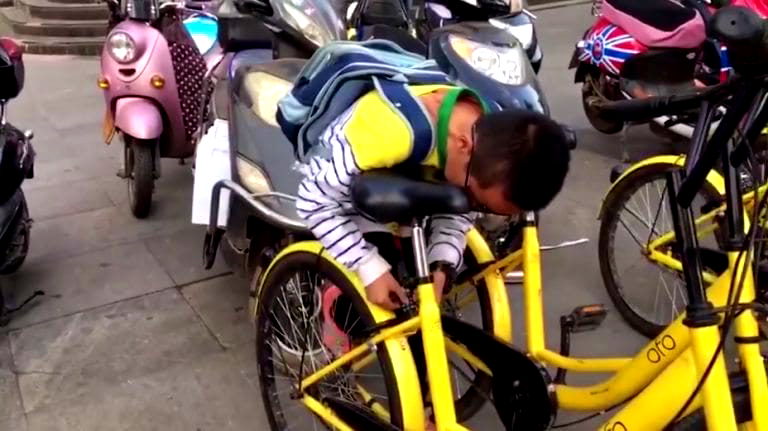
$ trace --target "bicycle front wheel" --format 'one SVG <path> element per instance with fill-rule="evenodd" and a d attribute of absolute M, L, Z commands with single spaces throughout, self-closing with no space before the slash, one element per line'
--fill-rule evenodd
<path fill-rule="evenodd" d="M 650 257 L 649 244 L 663 235 L 673 231 L 671 208 L 667 194 L 666 174 L 679 166 L 664 164 L 652 164 L 637 169 L 620 180 L 605 198 L 603 214 L 601 218 L 598 249 L 601 273 L 607 292 L 620 314 L 631 327 L 647 337 L 655 337 L 685 309 L 687 299 L 682 272 L 671 268 Z M 697 234 L 705 271 L 720 272 L 723 262 L 727 267 L 727 260 L 721 262 L 716 237 L 710 229 L 718 227 L 710 223 L 708 233 L 703 225 Z M 695 219 L 720 202 L 720 196 L 712 184 L 706 182 L 691 205 Z M 658 249 L 672 260 L 679 262 L 679 252 L 673 240 Z"/>
<path fill-rule="evenodd" d="M 406 421 L 403 406 L 415 408 L 408 394 L 403 395 L 396 375 L 414 364 L 402 362 L 401 352 L 393 352 L 387 341 L 376 346 L 375 352 L 333 372 L 311 387 L 300 389 L 300 381 L 327 365 L 363 341 L 362 333 L 377 323 L 369 307 L 349 277 L 331 261 L 321 255 L 307 251 L 298 251 L 279 256 L 266 275 L 258 296 L 258 309 L 256 317 L 256 349 L 263 402 L 272 430 L 302 430 L 322 429 L 328 426 L 302 405 L 301 394 L 305 393 L 322 402 L 331 398 L 363 406 L 379 420 L 403 430 Z"/>

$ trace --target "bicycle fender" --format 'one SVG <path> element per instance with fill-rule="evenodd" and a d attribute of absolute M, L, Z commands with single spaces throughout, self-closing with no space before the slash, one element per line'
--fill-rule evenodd
<path fill-rule="evenodd" d="M 508 294 L 504 280 L 503 275 L 497 272 L 484 277 L 484 281 L 487 288 L 492 308 L 491 310 L 493 322 L 494 335 L 504 341 L 511 343 L 513 335 L 513 326 Z M 472 228 L 466 235 L 467 241 L 467 246 L 470 250 L 479 264 L 496 261 L 492 251 L 483 237 L 476 228 Z"/>
<path fill-rule="evenodd" d="M 403 422 L 406 429 L 424 429 L 425 419 L 418 372 L 406 337 L 390 338 L 383 342 L 387 349 L 396 378 L 401 405 L 403 409 Z M 322 245 L 319 241 L 301 241 L 289 245 L 280 251 L 270 264 L 261 279 L 257 294 L 256 301 L 260 297 L 264 281 L 269 279 L 269 276 L 279 262 L 290 255 L 298 253 L 309 253 L 325 259 L 346 277 L 366 303 L 375 322 L 379 323 L 395 318 L 394 313 L 374 305 L 367 300 L 364 287 L 355 273 L 351 271 L 335 260 Z M 256 302 L 252 318 L 254 322 L 260 306 Z"/>
<path fill-rule="evenodd" d="M 683 167 L 685 162 L 685 155 L 661 155 L 648 158 L 636 163 L 623 172 L 620 177 L 613 182 L 604 197 L 599 210 L 598 219 L 602 219 L 605 209 L 606 197 L 610 195 L 617 185 L 627 178 L 631 174 L 636 171 L 643 168 L 654 165 Z M 725 189 L 724 178 L 717 172 L 713 170 L 708 173 L 706 180 L 719 194 L 724 195 Z"/>

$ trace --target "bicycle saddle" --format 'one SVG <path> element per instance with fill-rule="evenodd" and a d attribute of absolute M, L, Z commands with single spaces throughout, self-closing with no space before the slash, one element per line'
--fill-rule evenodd
<path fill-rule="evenodd" d="M 354 179 L 351 188 L 351 194 L 355 209 L 364 215 L 380 223 L 390 223 L 409 224 L 415 219 L 430 216 L 436 214 L 462 214 L 470 212 L 470 204 L 462 188 L 446 184 L 433 183 L 411 179 L 388 170 L 378 170 L 365 173 Z"/>
<path fill-rule="evenodd" d="M 733 67 L 740 75 L 753 76 L 768 73 L 768 36 L 768 22 L 748 8 L 737 6 L 730 6 L 719 10 L 711 21 L 711 32 L 724 42 L 728 49 L 728 56 Z"/>

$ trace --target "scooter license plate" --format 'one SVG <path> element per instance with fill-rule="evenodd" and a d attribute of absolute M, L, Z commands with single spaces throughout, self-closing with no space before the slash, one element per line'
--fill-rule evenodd
<path fill-rule="evenodd" d="M 112 114 L 107 110 L 105 113 L 103 124 L 103 128 L 102 132 L 104 141 L 107 145 L 109 145 L 115 133 L 114 119 Z"/>

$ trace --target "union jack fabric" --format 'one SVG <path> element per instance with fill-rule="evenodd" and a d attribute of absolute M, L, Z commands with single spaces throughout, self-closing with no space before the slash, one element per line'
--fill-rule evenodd
<path fill-rule="evenodd" d="M 733 70 L 729 60 L 727 47 L 721 45 L 720 50 L 720 81 L 725 82 L 730 77 L 732 70 Z"/>
<path fill-rule="evenodd" d="M 627 59 L 637 54 L 646 50 L 647 48 L 636 40 L 623 29 L 612 24 L 603 19 L 599 19 L 585 37 L 579 58 L 580 61 L 591 63 L 610 73 L 618 75 Z"/>

